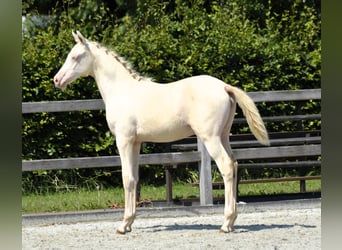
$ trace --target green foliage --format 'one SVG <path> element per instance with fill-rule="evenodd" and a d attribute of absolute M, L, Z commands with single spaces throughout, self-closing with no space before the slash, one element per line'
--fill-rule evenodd
<path fill-rule="evenodd" d="M 64 189 L 57 193 L 47 193 L 43 195 L 38 193 L 24 194 L 22 198 L 22 213 L 29 213 L 60 212 L 63 211 L 76 211 L 94 209 L 106 209 L 109 207 L 124 207 L 124 191 L 122 187 L 118 188 L 105 189 L 100 187 L 101 188 L 73 189 Z M 297 193 L 299 189 L 299 181 L 297 182 L 265 183 L 239 185 L 239 196 L 261 195 L 274 194 L 284 194 Z M 187 184 L 177 183 L 173 183 L 173 198 L 181 199 L 192 198 L 199 198 L 199 190 L 198 186 L 194 186 Z M 166 194 L 166 190 L 165 186 L 155 187 L 157 186 L 142 185 L 140 194 L 141 196 L 141 200 L 165 200 Z M 321 180 L 310 180 L 306 182 L 306 187 L 308 192 L 321 191 Z M 223 189 L 219 190 L 213 190 L 213 196 L 223 198 L 224 194 Z"/>
<path fill-rule="evenodd" d="M 139 70 L 152 76 L 158 81 L 167 82 L 198 74 L 209 74 L 217 77 L 229 83 L 237 85 L 248 91 L 283 89 L 311 88 L 320 86 L 320 22 L 313 8 L 308 6 L 300 6 L 294 3 L 290 10 L 286 10 L 282 13 L 272 13 L 270 9 L 260 1 L 259 6 L 263 5 L 262 15 L 257 22 L 248 18 L 244 5 L 240 5 L 238 1 L 230 1 L 224 4 L 213 1 L 209 4 L 205 1 L 176 1 L 175 5 L 153 1 L 142 1 L 146 4 L 139 7 L 137 17 L 127 17 L 123 19 L 123 28 L 119 33 L 113 29 L 111 36 L 116 44 L 111 44 L 116 50 L 128 57 Z M 265 24 L 263 28 L 258 24 L 262 18 Z M 248 9 L 256 8 L 249 4 Z"/>
<path fill-rule="evenodd" d="M 60 1 L 35 1 L 29 0 L 23 2 L 23 13 L 27 18 L 27 23 L 33 23 L 33 17 L 42 13 L 47 16 L 41 24 L 27 25 L 22 37 L 22 97 L 24 102 L 100 98 L 94 79 L 86 78 L 78 80 L 64 91 L 57 90 L 53 85 L 52 78 L 61 66 L 74 43 L 70 30 L 79 30 L 91 40 L 97 41 L 114 49 L 129 60 L 139 72 L 152 77 L 157 81 L 164 83 L 199 74 L 208 74 L 249 91 L 320 88 L 321 47 L 320 36 L 320 4 L 317 0 L 303 1 L 239 0 L 225 1 L 191 0 L 184 1 L 176 0 L 171 1 L 139 0 L 130 4 L 125 1 L 78 1 L 74 0 Z M 67 157 L 108 155 L 116 154 L 115 140 L 108 131 L 103 111 L 85 111 L 81 112 L 23 114 L 22 142 L 22 159 L 37 159 Z M 79 176 L 103 176 L 104 172 L 88 169 L 80 169 L 47 173 L 23 173 L 23 185 L 29 187 L 33 180 L 42 183 L 51 181 L 55 177 L 68 183 L 80 182 L 86 185 Z M 263 104 L 258 105 L 263 115 L 290 114 L 296 111 L 296 103 L 282 104 L 271 108 Z M 140 171 L 148 182 L 160 182 L 164 179 L 163 169 L 152 166 L 147 166 Z M 296 124 L 275 124 L 271 123 L 266 125 L 270 131 L 291 130 L 296 128 Z M 302 112 L 319 112 L 321 103 L 312 101 L 302 104 Z M 116 185 L 120 176 L 109 171 L 106 176 L 115 182 L 108 182 L 100 177 L 99 181 Z M 320 129 L 320 122 L 315 121 L 304 124 L 304 129 Z M 145 153 L 161 150 L 157 144 L 143 148 Z M 234 127 L 232 133 L 245 133 L 248 128 Z"/>

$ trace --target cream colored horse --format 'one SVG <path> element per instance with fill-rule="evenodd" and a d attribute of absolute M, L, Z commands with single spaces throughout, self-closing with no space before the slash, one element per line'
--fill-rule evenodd
<path fill-rule="evenodd" d="M 122 163 L 122 175 L 125 194 L 125 209 L 123 223 L 118 227 L 117 232 L 123 234 L 131 231 L 131 227 L 136 215 L 136 190 L 138 179 L 138 162 L 141 142 L 167 142 L 177 140 L 194 134 L 203 142 L 211 156 L 215 161 L 223 177 L 225 188 L 224 222 L 221 228 L 222 233 L 232 231 L 237 214 L 236 205 L 236 189 L 237 163 L 234 159 L 229 142 L 229 134 L 236 108 L 236 100 L 243 111 L 251 130 L 260 143 L 265 145 L 269 144 L 268 135 L 262 120 L 254 103 L 244 91 L 227 84 L 216 78 L 205 75 L 191 77 L 167 84 L 159 84 L 141 76 L 134 72 L 127 62 L 114 52 L 84 38 L 79 31 L 72 33 L 76 43 L 68 55 L 64 64 L 54 78 L 55 86 L 64 90 L 67 85 L 81 76 L 94 76 L 105 105 L 107 122 L 110 130 L 115 136 Z"/>

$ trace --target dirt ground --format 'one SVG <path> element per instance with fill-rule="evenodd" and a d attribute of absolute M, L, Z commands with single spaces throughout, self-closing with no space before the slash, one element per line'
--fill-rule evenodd
<path fill-rule="evenodd" d="M 41 225 L 22 225 L 22 249 L 150 249 L 254 249 L 321 249 L 321 207 L 286 209 L 248 213 L 240 212 L 236 222 L 235 231 L 228 234 L 220 233 L 219 229 L 223 220 L 223 214 L 204 214 L 189 216 L 174 216 L 159 218 L 137 218 L 133 226 L 133 231 L 125 235 L 115 234 L 115 230 L 121 221 L 107 221 L 85 222 L 69 224 Z"/>

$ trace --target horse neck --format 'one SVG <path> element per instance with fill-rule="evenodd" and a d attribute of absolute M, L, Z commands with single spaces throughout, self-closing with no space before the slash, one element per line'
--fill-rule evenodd
<path fill-rule="evenodd" d="M 92 52 L 94 56 L 93 75 L 97 84 L 103 100 L 106 104 L 107 97 L 110 96 L 112 97 L 113 95 L 118 94 L 118 90 L 133 84 L 137 84 L 138 82 L 124 66 L 115 58 L 115 54 L 101 47 L 94 43 L 91 47 Z"/>

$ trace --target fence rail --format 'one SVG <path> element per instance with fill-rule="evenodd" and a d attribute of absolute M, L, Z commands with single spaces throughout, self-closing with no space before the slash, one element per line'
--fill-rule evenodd
<path fill-rule="evenodd" d="M 61 169 L 84 168 L 109 167 L 116 167 L 121 166 L 121 161 L 119 156 L 100 156 L 96 157 L 89 157 L 67 158 L 52 159 L 32 160 L 22 160 L 22 171 L 53 170 Z M 245 148 L 233 149 L 234 156 L 237 160 L 254 159 L 270 158 L 295 157 L 315 155 L 319 155 L 321 151 L 321 145 L 299 145 L 297 146 L 285 146 L 273 147 Z M 201 159 L 201 153 L 197 151 L 190 152 L 157 153 L 151 154 L 141 154 L 139 163 L 142 165 L 150 164 L 151 165 L 172 165 L 184 163 L 199 162 Z"/>
<path fill-rule="evenodd" d="M 50 170 L 64 169 L 81 168 L 111 167 L 116 167 L 121 166 L 121 161 L 119 156 L 100 156 L 96 157 L 90 157 L 68 158 L 51 159 L 35 160 L 26 160 L 22 161 L 22 171 Z M 150 164 L 151 165 L 169 165 L 185 163 L 192 162 L 198 162 L 200 159 L 200 152 L 193 151 L 195 152 L 181 152 L 167 153 L 145 154 L 141 154 L 139 163 L 142 165 Z"/>
<path fill-rule="evenodd" d="M 45 112 L 66 112 L 71 111 L 94 110 L 101 110 L 105 108 L 104 103 L 102 99 L 88 99 L 84 100 L 78 100 L 56 101 L 29 102 L 22 102 L 22 114 Z M 252 98 L 254 102 L 266 102 L 289 101 L 307 100 L 316 99 L 321 99 L 321 89 L 307 89 L 303 90 L 285 90 L 275 91 L 253 92 L 248 92 L 248 95 Z"/>

